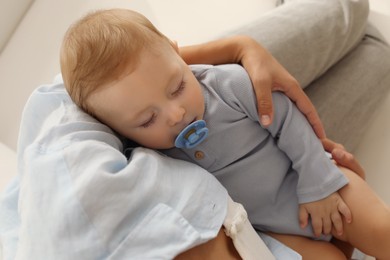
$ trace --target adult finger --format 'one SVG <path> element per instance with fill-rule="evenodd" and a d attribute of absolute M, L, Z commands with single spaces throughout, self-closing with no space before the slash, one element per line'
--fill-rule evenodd
<path fill-rule="evenodd" d="M 260 119 L 261 124 L 266 127 L 270 125 L 272 123 L 273 117 L 273 113 L 272 90 L 272 83 L 269 77 L 264 76 L 266 75 L 257 74 L 257 78 L 256 76 L 252 81 L 253 81 L 254 90 L 256 94 L 258 108 L 258 112 Z"/>
<path fill-rule="evenodd" d="M 311 125 L 318 138 L 322 139 L 326 137 L 325 131 L 322 123 L 316 110 L 314 106 L 308 97 L 304 92 L 297 81 L 292 77 L 286 77 L 285 82 L 277 83 L 276 89 L 278 89 L 284 92 L 296 105 L 300 111 L 304 114 Z"/>
<path fill-rule="evenodd" d="M 360 164 L 355 158 L 352 154 L 342 149 L 336 148 L 332 151 L 332 157 L 336 162 L 338 164 L 353 171 L 363 179 L 365 179 L 365 172 L 363 168 Z"/>
<path fill-rule="evenodd" d="M 324 148 L 327 151 L 332 154 L 332 157 L 338 165 L 342 166 L 351 170 L 361 177 L 361 178 L 365 179 L 365 172 L 363 168 L 360 164 L 355 158 L 352 154 L 345 150 L 344 146 L 326 138 L 321 140 Z"/>
<path fill-rule="evenodd" d="M 300 206 L 299 209 L 299 218 L 300 226 L 301 228 L 305 228 L 307 226 L 308 222 L 309 215 L 306 209 L 302 206 Z"/>
<path fill-rule="evenodd" d="M 321 139 L 322 144 L 326 152 L 332 153 L 333 150 L 337 148 L 338 149 L 340 149 L 345 150 L 344 146 L 331 140 L 327 138 L 323 138 L 325 139 Z"/>

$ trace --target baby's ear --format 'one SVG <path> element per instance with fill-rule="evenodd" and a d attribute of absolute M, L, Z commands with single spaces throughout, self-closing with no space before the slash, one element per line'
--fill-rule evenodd
<path fill-rule="evenodd" d="M 170 40 L 171 45 L 177 53 L 179 53 L 179 49 L 177 41 L 173 40 Z"/>

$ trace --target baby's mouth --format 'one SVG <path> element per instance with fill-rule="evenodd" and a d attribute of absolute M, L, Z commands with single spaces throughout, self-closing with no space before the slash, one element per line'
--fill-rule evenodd
<path fill-rule="evenodd" d="M 199 144 L 206 138 L 208 134 L 208 130 L 206 126 L 206 124 L 204 120 L 197 120 L 195 119 L 182 130 L 176 138 L 175 141 L 175 146 L 178 148 L 185 148 L 189 149 L 193 148 Z"/>
<path fill-rule="evenodd" d="M 198 120 L 195 118 L 193 120 L 188 122 L 189 123 L 182 124 L 184 125 L 180 127 L 180 131 L 178 132 L 176 136 L 177 136 L 187 127 L 196 121 Z"/>

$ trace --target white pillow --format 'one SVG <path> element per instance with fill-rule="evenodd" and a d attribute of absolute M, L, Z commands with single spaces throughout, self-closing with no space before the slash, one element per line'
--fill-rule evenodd
<path fill-rule="evenodd" d="M 0 143 L 0 194 L 5 188 L 5 187 L 10 181 L 15 175 L 16 177 L 17 169 L 16 156 L 16 152 L 9 148 L 5 145 L 2 143 Z"/>

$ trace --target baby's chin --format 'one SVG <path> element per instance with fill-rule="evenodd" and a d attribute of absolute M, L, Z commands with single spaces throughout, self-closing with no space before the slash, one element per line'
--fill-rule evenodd
<path fill-rule="evenodd" d="M 143 145 L 146 149 L 147 148 L 157 150 L 166 150 L 170 149 L 175 148 L 175 147 L 174 143 L 169 143 L 171 144 L 166 143 L 168 144 L 163 144 Z"/>
<path fill-rule="evenodd" d="M 127 136 L 123 136 L 126 138 L 137 144 L 142 147 L 151 149 L 156 150 L 165 150 L 170 149 L 175 147 L 175 140 L 167 140 L 164 142 L 156 142 L 152 140 L 144 140 L 146 139 L 140 140 L 134 140 L 137 138 L 131 138 Z"/>
<path fill-rule="evenodd" d="M 175 145 L 173 144 L 171 144 L 169 145 L 164 148 L 160 148 L 160 150 L 166 150 L 170 149 L 175 148 Z"/>

